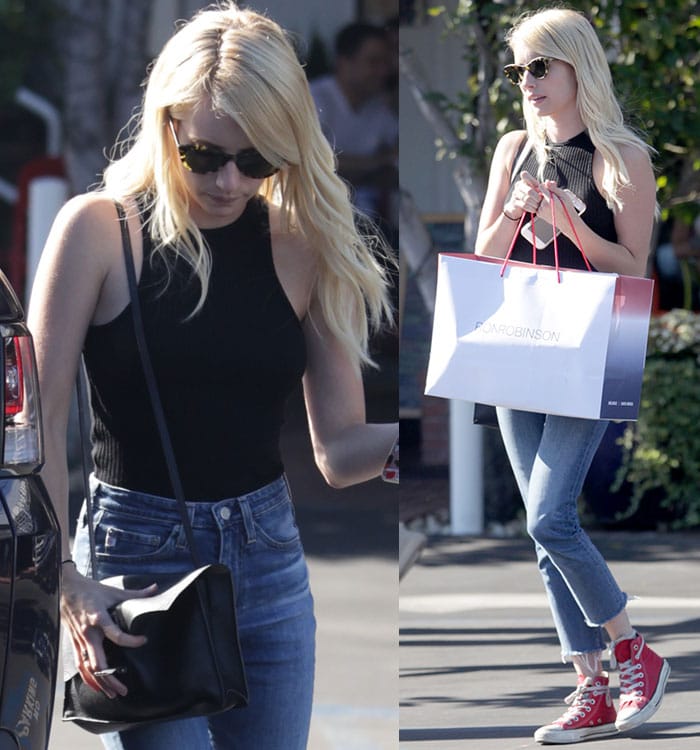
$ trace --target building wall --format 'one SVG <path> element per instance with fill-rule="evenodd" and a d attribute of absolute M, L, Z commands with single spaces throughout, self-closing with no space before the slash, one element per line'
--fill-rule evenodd
<path fill-rule="evenodd" d="M 453 179 L 450 160 L 436 161 L 436 133 L 420 111 L 410 87 L 402 75 L 400 82 L 400 154 L 399 163 L 401 187 L 411 193 L 420 214 L 427 223 L 462 223 L 464 207 Z M 462 89 L 464 73 L 460 63 L 464 41 L 455 35 L 446 36 L 443 31 L 443 22 L 438 17 L 412 27 L 402 27 L 400 31 L 400 45 L 402 54 L 409 54 L 412 62 L 431 89 L 453 97 Z M 449 401 L 423 396 L 409 408 L 404 408 L 403 418 L 420 418 L 420 434 L 419 461 L 422 466 L 446 466 L 449 462 Z M 424 369 L 427 365 L 428 342 L 424 340 L 411 342 L 404 339 L 402 343 L 402 353 L 410 349 L 420 351 L 425 359 L 417 356 L 411 361 L 401 361 L 402 375 L 412 381 L 424 382 Z M 410 325 L 403 332 L 404 337 L 428 335 L 423 324 L 412 331 Z M 407 308 L 415 308 L 421 304 L 417 298 L 406 301 Z"/>
<path fill-rule="evenodd" d="M 400 158 L 399 163 L 401 187 L 411 193 L 421 214 L 435 215 L 440 214 L 458 215 L 463 213 L 464 207 L 453 180 L 449 160 L 436 161 L 435 133 L 420 111 L 406 81 L 402 76 L 400 83 Z M 454 96 L 462 88 L 463 71 L 460 65 L 462 40 L 455 35 L 443 36 L 443 22 L 439 19 L 428 19 L 424 25 L 413 27 L 402 27 L 400 31 L 400 45 L 402 52 L 409 54 L 432 89 Z"/>

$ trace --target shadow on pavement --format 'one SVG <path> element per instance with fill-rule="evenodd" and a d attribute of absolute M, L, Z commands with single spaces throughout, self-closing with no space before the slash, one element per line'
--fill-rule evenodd
<path fill-rule="evenodd" d="M 418 742 L 448 740 L 478 740 L 516 738 L 524 738 L 532 734 L 532 726 L 519 726 L 477 727 L 425 728 L 401 729 L 399 735 L 400 742 Z M 700 736 L 700 732 L 682 732 L 683 727 L 695 725 L 689 722 L 678 722 L 674 723 L 651 724 L 620 735 L 615 739 L 658 740 L 675 740 Z"/>
<path fill-rule="evenodd" d="M 558 642 L 551 627 L 537 628 L 514 627 L 486 628 L 401 628 L 399 632 L 399 644 L 401 648 L 429 648 L 446 649 L 451 653 L 460 648 L 476 648 L 497 657 L 499 652 L 492 650 L 506 643 L 526 653 L 535 646 L 556 647 Z M 452 664 L 448 667 L 422 668 L 401 668 L 402 677 L 420 678 L 444 674 L 464 674 L 487 671 L 492 672 L 524 671 L 542 674 L 560 674 L 559 665 L 546 662 L 501 663 L 482 658 L 467 665 Z M 696 690 L 700 687 L 700 652 L 691 648 L 686 651 L 677 652 L 671 660 L 672 670 L 670 684 L 673 692 Z M 670 640 L 693 643 L 700 631 L 700 618 L 692 618 L 665 625 L 645 626 L 644 636 L 663 652 L 663 643 Z M 541 695 L 539 688 L 537 695 Z"/>
<path fill-rule="evenodd" d="M 624 734 L 625 738 L 640 740 L 649 740 L 653 739 L 658 740 L 677 740 L 681 738 L 685 738 L 700 737 L 700 731 L 695 731 L 685 732 L 679 731 L 686 727 L 696 726 L 696 723 L 690 722 L 666 722 L 643 726 Z"/>
<path fill-rule="evenodd" d="M 612 563 L 619 561 L 652 563 L 678 559 L 679 555 L 700 561 L 700 535 L 696 532 L 665 534 L 653 532 L 599 532 L 591 531 L 590 537 L 605 559 Z M 530 539 L 522 537 L 501 540 L 473 537 L 432 537 L 429 544 L 431 555 L 422 557 L 421 564 L 426 568 L 433 568 L 445 565 L 465 566 L 474 565 L 506 565 L 513 562 L 526 561 L 535 561 L 534 545 Z"/>
<path fill-rule="evenodd" d="M 399 740 L 403 742 L 419 742 L 445 740 L 466 740 L 500 738 L 522 738 L 532 733 L 532 727 L 528 726 L 472 727 L 426 728 L 401 729 L 399 733 Z"/>
<path fill-rule="evenodd" d="M 528 538 L 508 539 L 433 537 L 420 560 L 400 586 L 407 602 L 401 611 L 400 644 L 401 742 L 436 750 L 473 741 L 474 747 L 495 748 L 536 747 L 532 734 L 536 726 L 555 718 L 571 688 L 570 670 L 557 660 L 558 642 L 545 601 L 538 605 L 521 604 L 517 594 L 541 592 L 532 542 Z M 699 697 L 700 693 L 700 621 L 697 576 L 700 549 L 698 533 L 600 532 L 590 535 L 604 557 L 615 565 L 627 591 L 640 593 L 639 601 L 633 601 L 630 615 L 650 644 L 670 661 L 672 671 L 660 718 L 628 733 L 595 741 L 597 747 L 608 747 L 606 741 L 643 740 L 649 748 L 672 750 L 700 747 Z M 490 606 L 488 596 L 479 604 L 481 594 L 513 596 L 513 606 Z M 466 605 L 444 606 L 441 598 L 464 593 Z M 613 676 L 616 700 L 620 678 Z"/>
<path fill-rule="evenodd" d="M 489 645 L 489 641 L 484 638 L 489 635 L 495 636 L 494 629 L 453 628 L 401 628 L 399 633 L 400 647 L 439 647 L 446 646 L 452 648 L 457 647 Z M 493 644 L 497 644 L 506 639 L 526 641 L 528 645 L 549 645 L 556 644 L 552 628 L 542 629 L 502 627 L 498 631 L 499 637 L 493 639 Z M 526 636 L 537 632 L 543 634 L 538 637 Z"/>

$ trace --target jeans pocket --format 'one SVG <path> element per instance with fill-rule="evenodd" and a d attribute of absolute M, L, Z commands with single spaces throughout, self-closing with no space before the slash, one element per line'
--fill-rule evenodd
<path fill-rule="evenodd" d="M 172 556 L 176 548 L 181 526 L 170 521 L 135 517 L 129 514 L 109 509 L 100 510 L 95 526 L 96 558 L 112 562 L 123 562 L 128 563 L 152 561 Z"/>
<path fill-rule="evenodd" d="M 300 544 L 300 534 L 296 523 L 292 501 L 287 498 L 273 506 L 253 515 L 256 531 L 256 536 L 265 544 L 276 549 L 287 549 L 292 548 Z"/>

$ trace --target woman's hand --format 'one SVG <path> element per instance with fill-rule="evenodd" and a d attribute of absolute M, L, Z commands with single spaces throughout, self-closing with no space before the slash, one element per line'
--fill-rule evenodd
<path fill-rule="evenodd" d="M 573 202 L 573 194 L 569 189 L 560 189 L 555 181 L 548 180 L 538 186 L 542 195 L 542 199 L 537 215 L 552 225 L 552 207 L 554 207 L 554 218 L 558 230 L 567 235 L 571 234 L 571 226 L 570 221 L 578 214 Z"/>
<path fill-rule="evenodd" d="M 84 682 L 95 690 L 102 690 L 110 699 L 127 693 L 127 687 L 112 675 L 96 676 L 95 672 L 108 668 L 103 643 L 105 638 L 122 647 L 136 648 L 145 644 L 146 637 L 129 635 L 120 629 L 109 614 L 110 608 L 124 600 L 151 596 L 156 593 L 157 588 L 155 584 L 140 590 L 123 590 L 107 586 L 81 575 L 72 564 L 66 564 L 63 569 L 61 603 L 61 615 L 72 641 L 77 668 Z"/>
<path fill-rule="evenodd" d="M 536 213 L 540 206 L 543 198 L 542 187 L 538 181 L 526 171 L 523 171 L 518 179 L 515 183 L 509 199 L 504 206 L 503 209 L 507 217 L 515 220 L 519 220 L 523 213 Z"/>

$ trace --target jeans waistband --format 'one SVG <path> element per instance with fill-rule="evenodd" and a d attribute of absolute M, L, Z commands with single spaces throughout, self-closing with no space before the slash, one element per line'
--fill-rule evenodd
<path fill-rule="evenodd" d="M 205 528 L 211 526 L 213 517 L 219 525 L 244 522 L 247 517 L 259 515 L 283 502 L 291 499 L 286 475 L 282 474 L 279 478 L 260 488 L 245 494 L 212 502 L 186 502 L 187 512 L 193 528 Z M 94 474 L 90 476 L 90 488 L 96 510 L 101 509 L 113 509 L 131 513 L 146 518 L 177 521 L 180 517 L 177 500 L 115 486 L 99 480 Z"/>

